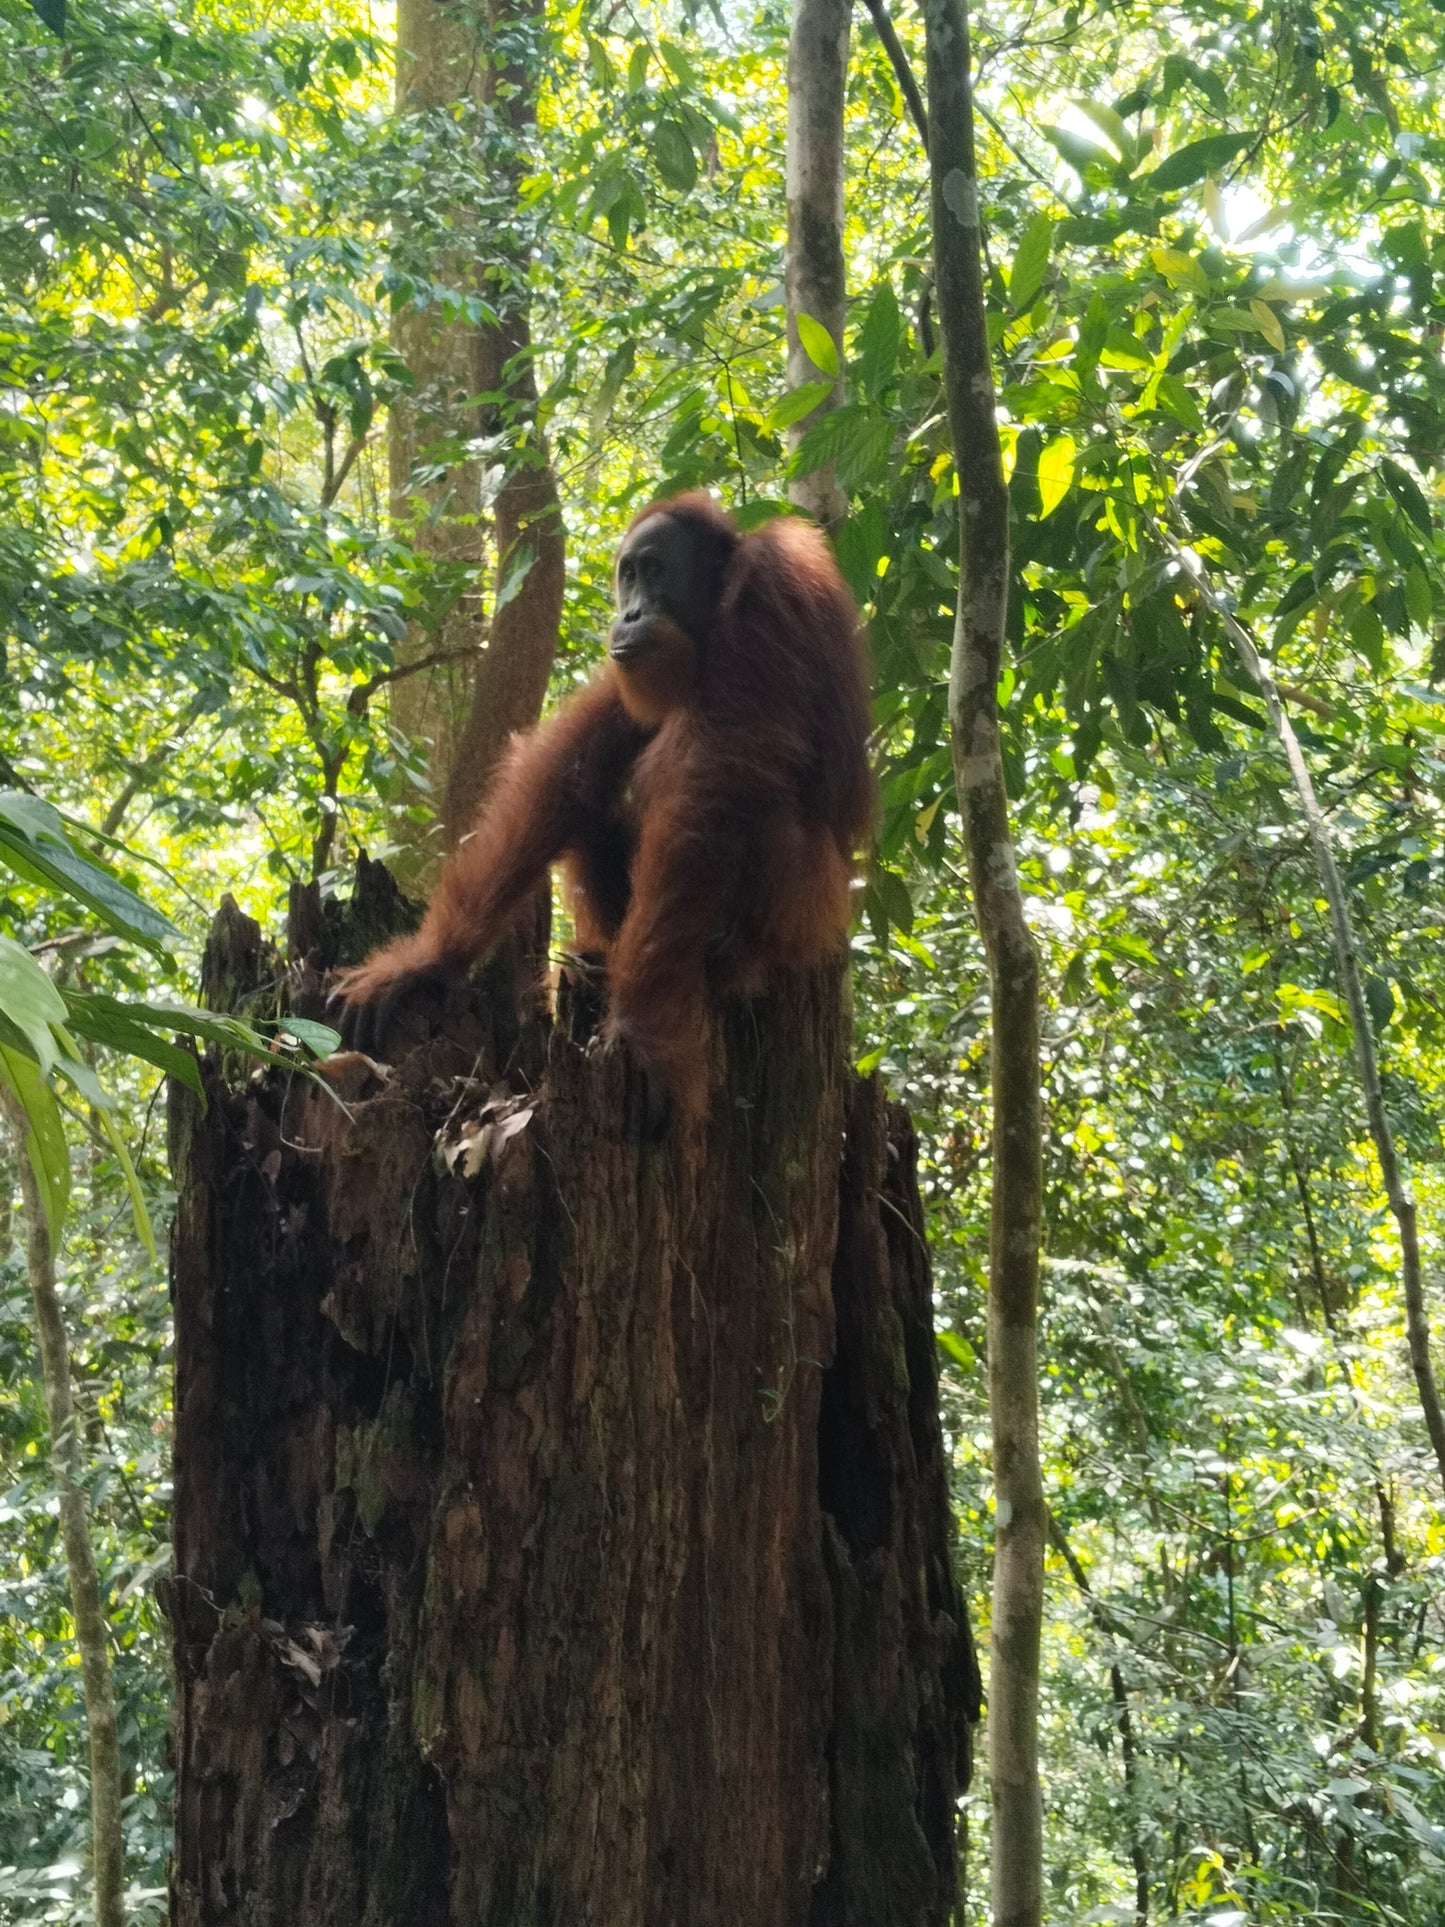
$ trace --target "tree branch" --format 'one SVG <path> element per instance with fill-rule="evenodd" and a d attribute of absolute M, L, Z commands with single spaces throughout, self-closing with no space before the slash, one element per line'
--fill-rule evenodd
<path fill-rule="evenodd" d="M 1348 1010 L 1367 1117 L 1387 1200 L 1399 1231 L 1408 1348 L 1421 1408 L 1441 1479 L 1445 1486 L 1445 1424 L 1431 1358 L 1429 1322 L 1424 1297 L 1415 1202 L 1404 1181 L 1384 1100 L 1375 1045 L 1346 890 L 1336 862 L 1329 829 L 1298 740 L 1284 708 L 1279 689 L 1250 632 L 1215 592 L 1197 555 L 1165 528 L 1162 534 L 1182 573 L 1219 620 L 1262 699 L 1291 773 L 1296 796 L 1305 819 L 1324 896 L 1328 902 L 1337 975 Z"/>
<path fill-rule="evenodd" d="M 997 696 L 1009 584 L 1009 521 L 987 329 L 967 10 L 964 0 L 924 0 L 935 284 L 958 498 L 960 571 L 949 689 L 949 719 L 958 805 L 964 828 L 975 916 L 988 960 L 991 1026 L 992 1178 L 988 1308 L 988 1367 L 996 1509 L 989 1722 L 993 1915 L 1013 1927 L 1039 1927 L 1042 1919 L 1042 1801 L 1038 1757 L 1038 1697 L 1046 1516 L 1039 1451 L 1037 1324 L 1042 1187 L 1038 953 L 1026 921 L 1011 832 Z"/>
<path fill-rule="evenodd" d="M 883 0 L 864 0 L 881 45 L 890 62 L 905 102 L 919 134 L 926 154 L 929 146 L 927 110 L 906 52 L 899 39 Z"/>

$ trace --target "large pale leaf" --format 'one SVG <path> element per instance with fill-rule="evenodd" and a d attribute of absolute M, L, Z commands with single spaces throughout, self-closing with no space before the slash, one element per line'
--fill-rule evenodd
<path fill-rule="evenodd" d="M 48 1073 L 59 1055 L 52 1026 L 66 1022 L 67 1005 L 49 976 L 23 946 L 7 936 L 0 935 L 0 1009 L 30 1046 L 42 1074 Z"/>
<path fill-rule="evenodd" d="M 24 1148 L 38 1183 L 52 1241 L 59 1239 L 70 1192 L 70 1166 L 62 1119 L 55 1097 L 36 1064 L 19 1052 L 0 1043 L 0 1073 L 23 1107 L 30 1127 Z"/>
<path fill-rule="evenodd" d="M 116 878 L 111 872 L 77 850 L 66 835 L 61 816 L 45 801 L 27 792 L 0 790 L 0 860 L 29 880 L 45 881 L 91 908 L 110 928 L 159 952 L 178 936 L 172 923 Z"/>
<path fill-rule="evenodd" d="M 819 369 L 829 376 L 836 377 L 839 371 L 837 348 L 828 329 L 814 317 L 804 312 L 797 315 L 798 334 L 804 350 Z"/>

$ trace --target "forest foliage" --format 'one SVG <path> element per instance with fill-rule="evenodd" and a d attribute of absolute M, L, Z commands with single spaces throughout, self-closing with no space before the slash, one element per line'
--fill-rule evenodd
<path fill-rule="evenodd" d="M 1432 1922 L 1445 1911 L 1445 1516 L 1405 1354 L 1397 1246 L 1367 1133 L 1323 897 L 1287 774 L 1222 620 L 1242 620 L 1270 662 L 1319 789 L 1349 889 L 1390 1115 L 1421 1204 L 1430 1308 L 1440 1316 L 1445 1010 L 1445 239 L 1440 7 L 1425 0 L 1004 1 L 975 18 L 989 318 L 1012 515 L 1009 656 L 999 689 L 1024 881 L 1045 978 L 1044 1451 L 1051 1514 L 1043 1734 L 1050 1918 L 1131 1921 L 1141 1878 L 1160 1919 Z M 535 136 L 482 105 L 394 116 L 390 16 L 344 0 L 217 8 L 205 0 L 0 0 L 0 786 L 58 808 L 74 845 L 165 915 L 151 948 L 31 865 L 0 874 L 0 941 L 43 966 L 67 1009 L 190 1002 L 207 918 L 225 890 L 271 924 L 292 880 L 344 887 L 349 861 L 433 815 L 424 755 L 393 726 L 387 699 L 407 636 L 436 632 L 470 577 L 416 532 L 440 481 L 466 460 L 494 492 L 517 453 L 513 426 L 437 441 L 391 501 L 386 416 L 413 380 L 392 339 L 398 313 L 484 323 L 525 273 L 538 385 L 568 529 L 568 580 L 557 695 L 599 659 L 613 542 L 632 511 L 664 486 L 714 487 L 747 525 L 785 504 L 789 476 L 830 461 L 851 503 L 836 548 L 872 636 L 883 819 L 854 945 L 859 1057 L 911 1105 L 922 1133 L 963 1570 L 986 1645 L 991 1524 L 982 1356 L 987 1204 L 984 974 L 963 877 L 945 713 L 957 565 L 955 478 L 942 400 L 923 147 L 888 58 L 860 10 L 848 81 L 846 398 L 788 453 L 786 436 L 839 373 L 826 330 L 807 340 L 818 383 L 787 391 L 782 296 L 785 8 L 645 0 L 551 4 L 501 49 L 536 85 Z M 162 1915 L 168 1795 L 165 1640 L 152 1582 L 166 1563 L 168 1341 L 165 1281 L 136 1233 L 117 1144 L 91 1129 L 95 1095 L 80 1077 L 64 1105 L 73 1198 L 63 1275 L 122 1719 L 134 1915 Z M 0 1922 L 81 1919 L 87 1820 L 79 1691 L 23 1267 L 12 1236 L 0 1296 Z M 79 1023 L 75 1059 L 120 1095 L 125 1147 L 157 1223 L 168 1200 L 156 1073 Z M 977 1782 L 968 1803 L 971 1920 L 985 1890 L 988 1799 Z M 897 32 L 921 74 L 921 23 L 900 6 Z"/>

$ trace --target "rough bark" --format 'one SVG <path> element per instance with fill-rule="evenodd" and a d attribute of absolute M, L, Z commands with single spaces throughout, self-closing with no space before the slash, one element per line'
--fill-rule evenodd
<path fill-rule="evenodd" d="M 808 428 L 841 403 L 844 329 L 846 317 L 846 275 L 843 245 L 845 144 L 843 123 L 850 30 L 851 0 L 794 0 L 789 53 L 786 164 L 787 239 L 785 263 L 789 389 L 827 378 L 830 372 L 813 361 L 800 338 L 798 315 L 808 315 L 827 329 L 838 360 L 831 393 L 788 432 L 789 447 L 795 447 Z M 790 499 L 833 530 L 847 514 L 847 498 L 830 463 L 790 482 Z"/>
<path fill-rule="evenodd" d="M 646 1140 L 645 1095 L 624 1060 L 595 1048 L 596 997 L 564 979 L 556 1018 L 513 1010 L 505 987 L 461 990 L 417 1029 L 388 1079 L 357 1057 L 345 1069 L 349 1119 L 316 1087 L 264 1077 L 234 1089 L 208 1064 L 209 1111 L 173 1093 L 176 1488 L 172 1614 L 178 1682 L 175 1927 L 220 1924 L 735 1927 L 740 1920 L 824 1927 L 944 1927 L 954 1905 L 953 1808 L 966 1774 L 978 1679 L 951 1564 L 951 1523 L 936 1394 L 929 1276 L 907 1119 L 847 1073 L 840 981 L 824 971 L 731 1011 L 712 1040 L 720 1094 L 705 1127 Z M 334 919 L 310 917 L 292 987 L 315 996 L 314 970 L 360 947 Z M 280 973 L 233 916 L 216 955 L 251 957 L 271 996 Z"/>
<path fill-rule="evenodd" d="M 55 1249 L 38 1180 L 24 1148 L 31 1128 L 24 1107 L 6 1084 L 0 1081 L 0 1112 L 5 1118 L 14 1150 L 25 1224 L 27 1273 L 33 1299 L 61 1527 L 84 1698 L 89 1757 L 94 1913 L 97 1927 L 122 1927 L 125 1919 L 122 1819 L 122 1779 L 117 1718 L 106 1621 L 91 1536 L 91 1516 L 71 1386 L 69 1349 L 58 1289 Z"/>
<path fill-rule="evenodd" d="M 496 757 L 513 730 L 530 726 L 539 717 L 556 648 L 564 585 L 564 531 L 556 482 L 537 417 L 538 397 L 530 350 L 527 239 L 520 233 L 488 237 L 497 257 L 487 266 L 446 249 L 437 265 L 438 278 L 486 300 L 496 323 L 447 320 L 429 308 L 405 307 L 394 322 L 393 339 L 414 377 L 414 397 L 391 410 L 390 451 L 392 515 L 417 544 L 446 562 L 484 568 L 489 548 L 494 563 L 491 608 L 471 589 L 457 601 L 440 633 L 410 637 L 402 659 L 457 654 L 457 659 L 398 681 L 392 691 L 392 718 L 409 737 L 429 743 L 429 772 L 448 846 L 466 832 Z M 533 0 L 493 0 L 479 9 L 455 8 L 429 0 L 398 0 L 396 111 L 412 113 L 466 104 L 479 135 L 490 134 L 495 183 L 515 188 L 535 116 L 535 79 L 526 56 L 540 13 Z M 484 461 L 458 461 L 441 478 L 418 485 L 412 472 L 431 446 L 457 439 L 487 441 L 504 472 L 494 494 Z M 424 836 L 416 844 L 409 873 L 422 875 L 439 849 Z"/>
<path fill-rule="evenodd" d="M 1242 664 L 1259 691 L 1286 762 L 1307 829 L 1321 887 L 1328 904 L 1336 969 L 1348 1013 L 1366 1116 L 1386 1198 L 1398 1229 L 1408 1350 L 1419 1401 L 1441 1483 L 1445 1487 L 1445 1420 L 1431 1356 L 1429 1316 L 1425 1301 L 1416 1204 L 1402 1171 L 1384 1096 L 1348 895 L 1335 857 L 1329 825 L 1321 809 L 1300 743 L 1281 701 L 1279 688 L 1248 630 L 1217 597 L 1195 552 L 1169 538 L 1171 549 L 1183 572 L 1221 621 Z"/>
<path fill-rule="evenodd" d="M 992 1176 L 988 1342 L 996 1540 L 989 1678 L 993 1917 L 997 1927 L 1036 1927 L 1042 1916 L 1042 1806 L 1038 1762 L 1038 1692 L 1046 1518 L 1038 1440 L 1037 1329 L 1042 1193 L 1038 954 L 1026 922 L 1011 835 L 997 701 L 1009 581 L 1008 496 L 1003 477 L 985 313 L 967 9 L 963 0 L 924 0 L 935 278 L 947 399 L 958 483 L 960 575 L 949 692 L 953 762 L 975 913 L 988 960 L 991 1016 Z"/>

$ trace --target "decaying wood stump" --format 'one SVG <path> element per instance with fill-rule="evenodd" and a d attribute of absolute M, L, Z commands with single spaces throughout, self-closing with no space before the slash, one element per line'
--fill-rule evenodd
<path fill-rule="evenodd" d="M 639 1079 L 595 1044 L 596 994 L 563 978 L 555 1020 L 483 984 L 430 1015 L 388 1076 L 351 1058 L 333 1099 L 304 1079 L 207 1064 L 208 1110 L 174 1093 L 175 1569 L 168 1596 L 176 1643 L 178 1805 L 171 1919 L 182 1927 L 923 1927 L 952 1917 L 954 1801 L 966 1779 L 978 1678 L 954 1575 L 925 1252 L 907 1117 L 848 1071 L 841 981 L 823 971 L 728 1011 L 713 1042 L 718 1093 L 708 1125 L 648 1141 Z M 206 972 L 212 998 L 274 999 L 280 972 L 234 905 L 218 921 Z M 292 1004 L 313 1009 L 323 968 L 368 944 L 309 900 L 293 906 Z"/>

